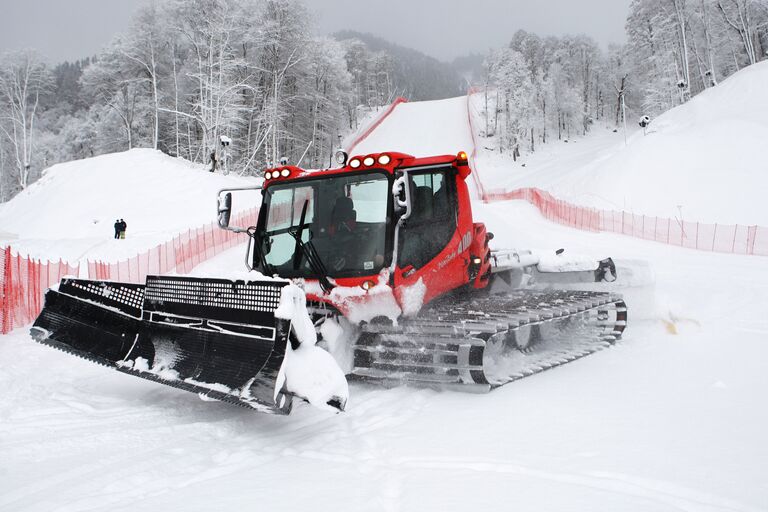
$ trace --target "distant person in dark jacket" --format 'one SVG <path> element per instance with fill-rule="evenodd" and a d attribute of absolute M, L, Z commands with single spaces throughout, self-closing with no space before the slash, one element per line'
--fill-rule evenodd
<path fill-rule="evenodd" d="M 114 224 L 114 231 L 115 229 L 114 238 L 116 239 L 120 238 L 121 226 L 121 224 L 119 220 L 116 220 Z"/>
<path fill-rule="evenodd" d="M 217 159 L 216 152 L 215 150 L 210 153 L 211 167 L 209 171 L 212 172 L 216 171 L 217 165 Z"/>
<path fill-rule="evenodd" d="M 121 239 L 125 239 L 126 234 L 127 224 L 123 219 L 120 219 L 120 237 Z"/>

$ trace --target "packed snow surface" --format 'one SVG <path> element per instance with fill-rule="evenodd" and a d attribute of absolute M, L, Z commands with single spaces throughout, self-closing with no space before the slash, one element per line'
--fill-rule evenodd
<path fill-rule="evenodd" d="M 478 137 L 479 153 L 478 166 L 487 188 L 538 187 L 573 203 L 611 210 L 623 210 L 640 214 L 712 223 L 768 226 L 768 209 L 764 200 L 768 192 L 768 159 L 764 148 L 768 137 L 768 60 L 743 69 L 721 83 L 653 120 L 645 135 L 634 118 L 626 120 L 630 129 L 626 146 L 621 128 L 616 133 L 597 122 L 588 138 L 574 137 L 539 147 L 536 153 L 514 164 L 508 155 L 499 156 L 492 142 Z M 472 95 L 473 117 L 477 131 L 485 125 L 482 115 L 483 94 Z"/>
<path fill-rule="evenodd" d="M 470 151 L 472 144 L 472 137 L 467 120 L 467 98 L 463 96 L 445 100 L 405 103 L 398 105 L 394 110 L 370 136 L 361 142 L 353 151 L 355 155 L 392 151 L 404 153 L 419 157 L 451 154 L 455 155 L 460 151 Z"/>
<path fill-rule="evenodd" d="M 672 512 L 765 511 L 768 504 L 768 442 L 768 409 L 763 405 L 768 392 L 765 299 L 768 271 L 765 258 L 698 252 L 615 235 L 580 232 L 546 222 L 532 206 L 521 202 L 474 204 L 474 215 L 494 233 L 493 247 L 566 248 L 567 253 L 610 256 L 631 275 L 638 258 L 651 266 L 656 278 L 652 301 L 642 303 L 632 285 L 624 290 L 629 308 L 629 327 L 618 346 L 482 395 L 404 388 L 385 389 L 352 382 L 347 412 L 335 414 L 298 403 L 290 417 L 267 416 L 224 404 L 200 401 L 195 395 L 115 372 L 34 343 L 23 328 L 0 340 L 0 511 L 73 511 L 238 510 L 255 506 L 264 510 L 416 510 L 420 511 L 473 510 Z M 445 137 L 460 143 L 466 135 L 466 117 L 446 116 L 417 138 L 402 141 L 395 125 L 367 140 L 369 150 L 399 150 L 422 155 L 457 152 L 434 141 Z M 242 248 L 231 249 L 197 269 L 214 276 L 242 263 Z M 458 100 L 425 103 L 423 116 L 461 115 Z M 580 170 L 566 164 L 577 157 L 563 155 L 561 176 Z M 419 122 L 418 104 L 410 104 L 407 122 Z M 555 173 L 558 156 L 547 163 Z M 591 157 L 600 159 L 599 143 Z"/>
<path fill-rule="evenodd" d="M 338 416 L 298 403 L 290 417 L 271 417 L 224 404 L 200 401 L 195 395 L 115 372 L 34 343 L 23 328 L 0 340 L 0 511 L 209 509 L 236 510 L 256 502 L 264 510 L 447 510 L 459 508 L 590 511 L 763 511 L 768 495 L 766 479 L 768 412 L 763 404 L 768 388 L 764 367 L 768 329 L 763 310 L 768 274 L 763 258 L 700 253 L 617 236 L 580 233 L 545 222 L 528 204 L 513 202 L 477 207 L 479 215 L 497 235 L 496 245 L 563 246 L 581 252 L 609 250 L 618 261 L 643 255 L 655 269 L 657 305 L 650 321 L 638 321 L 630 300 L 630 326 L 619 346 L 483 395 L 402 388 L 384 389 L 352 383 L 348 411 Z M 241 260 L 241 247 L 219 256 L 223 269 Z"/>

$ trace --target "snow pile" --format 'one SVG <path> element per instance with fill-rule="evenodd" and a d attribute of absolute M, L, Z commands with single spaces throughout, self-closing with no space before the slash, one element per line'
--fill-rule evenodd
<path fill-rule="evenodd" d="M 11 244 L 16 251 L 36 257 L 74 261 L 86 255 L 109 259 L 126 258 L 169 239 L 179 232 L 211 223 L 216 217 L 216 196 L 219 189 L 254 185 L 256 180 L 210 173 L 204 167 L 148 149 L 134 149 L 126 152 L 109 154 L 56 165 L 47 169 L 41 179 L 0 207 L 0 245 Z M 258 205 L 258 195 L 254 192 L 247 197 L 238 195 L 234 203 L 239 211 Z M 128 225 L 126 240 L 113 240 L 115 219 L 124 218 Z"/>
<path fill-rule="evenodd" d="M 480 140 L 478 166 L 487 188 L 539 187 L 573 203 L 605 209 L 618 209 L 647 215 L 725 224 L 751 224 L 768 225 L 768 208 L 763 206 L 768 187 L 768 165 L 764 147 L 768 134 L 768 61 L 744 69 L 684 104 L 652 120 L 646 136 L 637 127 L 637 119 L 628 119 L 632 132 L 625 147 L 622 132 L 615 133 L 597 126 L 588 138 L 550 144 L 555 150 L 545 147 L 542 155 L 535 154 L 525 161 L 526 167 L 485 151 Z M 592 136 L 605 142 L 601 152 L 593 152 Z M 568 158 L 562 159 L 562 153 L 572 153 L 575 167 L 568 167 Z M 481 127 L 481 119 L 475 115 L 475 128 Z M 475 95 L 473 105 L 477 107 L 481 95 Z M 554 167 L 548 160 L 558 161 Z"/>

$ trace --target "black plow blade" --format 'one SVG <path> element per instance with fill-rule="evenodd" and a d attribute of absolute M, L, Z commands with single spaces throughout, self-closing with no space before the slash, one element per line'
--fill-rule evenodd
<path fill-rule="evenodd" d="M 126 373 L 219 400 L 274 414 L 288 414 L 291 409 L 291 396 L 278 389 L 278 377 L 286 349 L 288 329 L 273 317 L 285 282 L 253 282 L 177 277 L 148 276 L 146 285 L 68 279 L 64 279 L 57 290 L 48 290 L 44 308 L 32 327 L 32 336 L 36 341 Z"/>

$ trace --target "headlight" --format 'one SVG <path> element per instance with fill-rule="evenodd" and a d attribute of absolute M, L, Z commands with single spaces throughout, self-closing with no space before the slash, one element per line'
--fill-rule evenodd
<path fill-rule="evenodd" d="M 359 159 L 355 158 L 349 162 L 349 167 L 355 169 L 361 166 L 361 162 Z"/>
<path fill-rule="evenodd" d="M 288 169 L 283 169 L 280 173 L 281 176 L 284 177 L 288 177 L 290 174 L 290 170 Z"/>
<path fill-rule="evenodd" d="M 374 158 L 370 156 L 368 156 L 363 160 L 363 164 L 366 166 L 372 166 L 375 162 Z"/>
<path fill-rule="evenodd" d="M 272 178 L 272 173 L 270 172 L 266 172 L 264 176 L 266 180 L 267 179 L 268 180 Z"/>
<path fill-rule="evenodd" d="M 380 155 L 378 159 L 378 163 L 381 165 L 388 165 L 391 161 L 391 159 L 389 155 L 383 154 L 384 155 Z"/>

